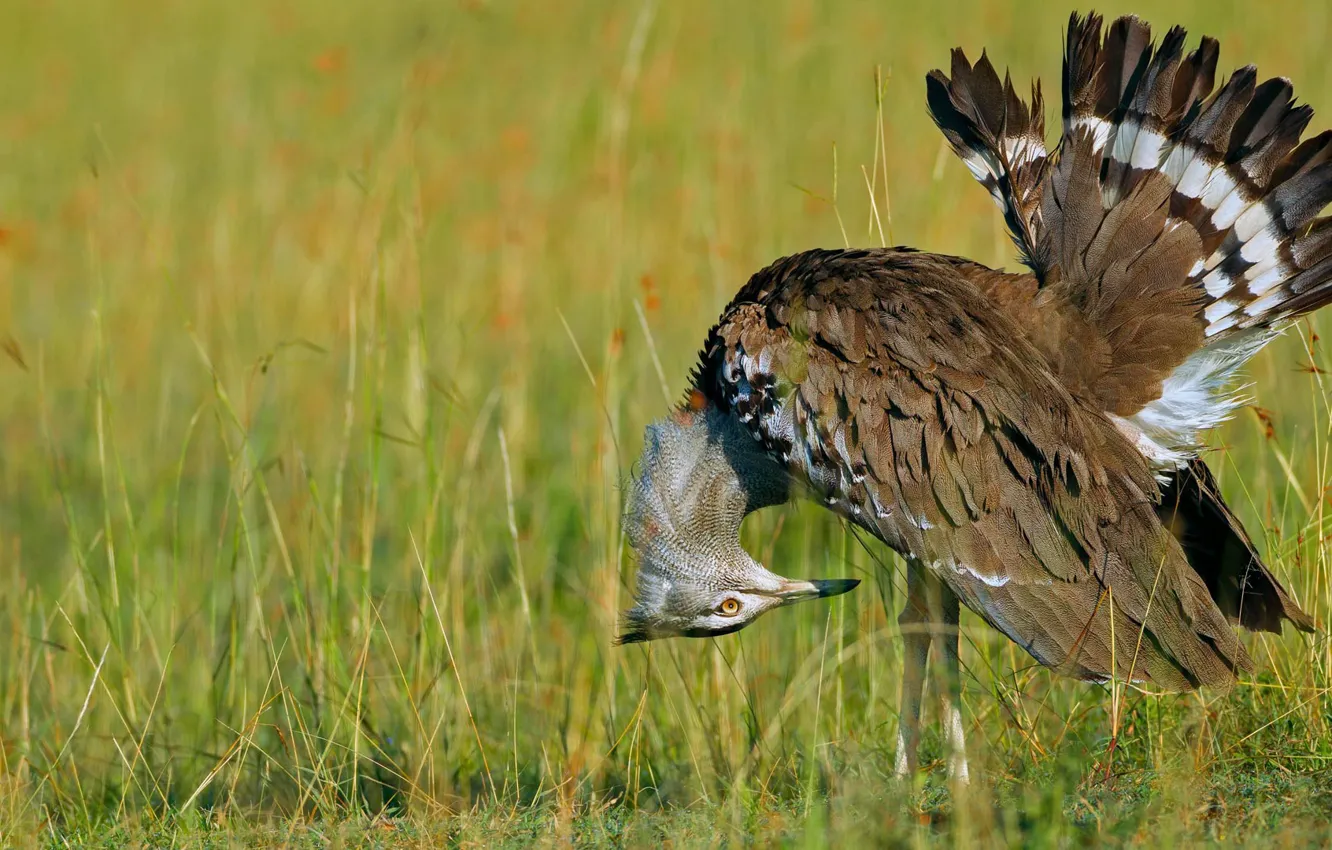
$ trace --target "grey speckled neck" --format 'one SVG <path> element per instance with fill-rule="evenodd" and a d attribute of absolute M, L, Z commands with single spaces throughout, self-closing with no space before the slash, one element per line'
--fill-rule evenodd
<path fill-rule="evenodd" d="M 626 613 L 626 624 L 631 628 L 648 613 L 673 608 L 673 595 L 700 594 L 743 582 L 755 587 L 777 586 L 781 580 L 752 559 L 739 544 L 739 529 L 745 516 L 756 509 L 786 502 L 791 495 L 789 477 L 735 418 L 709 405 L 701 411 L 682 410 L 648 427 L 643 451 L 629 494 L 624 527 L 639 560 L 635 608 Z"/>

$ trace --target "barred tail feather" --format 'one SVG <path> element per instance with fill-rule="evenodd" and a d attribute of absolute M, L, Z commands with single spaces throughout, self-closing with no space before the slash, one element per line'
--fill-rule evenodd
<path fill-rule="evenodd" d="M 1260 82 L 1252 65 L 1238 70 L 1213 94 L 1212 90 L 1219 50 L 1216 40 L 1204 37 L 1196 50 L 1183 57 L 1184 31 L 1176 27 L 1154 48 L 1148 25 L 1132 17 L 1114 21 L 1101 42 L 1102 20 L 1094 14 L 1082 19 L 1075 15 L 1071 20 L 1065 58 L 1064 89 L 1065 145 L 1082 131 L 1089 132 L 1102 161 L 1102 202 L 1108 210 L 1149 174 L 1163 174 L 1173 187 L 1170 218 L 1191 224 L 1201 239 L 1204 254 L 1190 271 L 1187 284 L 1199 288 L 1207 338 L 1273 325 L 1332 301 L 1332 228 L 1317 216 L 1332 199 L 1332 132 L 1299 142 L 1313 115 L 1311 107 L 1295 104 L 1292 84 L 1282 77 Z"/>
<path fill-rule="evenodd" d="M 1332 199 L 1332 131 L 1300 141 L 1314 113 L 1295 101 L 1292 84 L 1282 77 L 1261 81 L 1252 65 L 1239 69 L 1217 86 L 1218 42 L 1205 37 L 1186 54 L 1186 33 L 1176 26 L 1155 44 L 1148 25 L 1134 17 L 1122 17 L 1106 28 L 1100 15 L 1072 15 L 1066 36 L 1062 85 L 1062 137 L 1055 156 L 1046 154 L 1039 82 L 1029 105 L 1017 96 L 1007 75 L 1002 82 L 985 54 L 973 66 L 959 49 L 953 52 L 950 76 L 934 70 L 927 79 L 930 113 L 960 158 L 997 201 L 1024 261 L 1044 288 L 1056 286 L 1099 336 L 1100 356 L 1079 380 L 1162 468 L 1172 468 L 1197 453 L 1198 435 L 1228 416 L 1238 402 L 1225 389 L 1239 368 L 1293 318 L 1332 302 L 1332 219 L 1318 216 Z"/>
<path fill-rule="evenodd" d="M 1041 279 L 1048 264 L 1040 249 L 1039 231 L 1041 188 L 1048 156 L 1044 138 L 1044 105 L 1038 80 L 1034 85 L 1030 106 L 1018 96 L 1007 73 L 1002 83 L 984 52 L 973 67 L 959 48 L 952 52 L 951 78 L 937 69 L 927 76 L 927 98 L 931 115 L 958 156 L 999 205 L 1022 260 Z"/>
<path fill-rule="evenodd" d="M 1309 106 L 1296 104 L 1292 83 L 1280 77 L 1261 82 L 1253 66 L 1238 69 L 1214 91 L 1220 47 L 1208 37 L 1185 56 L 1185 31 L 1174 27 L 1155 45 L 1148 25 L 1133 17 L 1120 18 L 1104 30 L 1101 17 L 1071 17 L 1065 48 L 1063 83 L 1063 134 L 1056 163 L 1050 170 L 1041 220 L 1056 266 L 1050 277 L 1062 280 L 1111 345 L 1113 361 L 1103 382 L 1106 407 L 1163 468 L 1174 467 L 1197 452 L 1198 434 L 1227 417 L 1238 401 L 1225 389 L 1237 371 L 1291 319 L 1332 302 L 1332 219 L 1318 216 L 1332 200 L 1332 131 L 1300 141 L 1314 114 Z M 1135 272 L 1116 263 L 1167 242 L 1174 246 Z M 1163 256 L 1177 262 L 1186 241 L 1194 254 L 1183 267 L 1164 263 Z M 1142 397 L 1143 375 L 1156 397 Z"/>

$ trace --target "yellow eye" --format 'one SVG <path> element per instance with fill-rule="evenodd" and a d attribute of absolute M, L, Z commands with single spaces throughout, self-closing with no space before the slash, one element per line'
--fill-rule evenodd
<path fill-rule="evenodd" d="M 727 598 L 721 604 L 717 610 L 721 614 L 725 616 L 735 616 L 739 611 L 741 606 L 739 600 L 732 598 Z"/>

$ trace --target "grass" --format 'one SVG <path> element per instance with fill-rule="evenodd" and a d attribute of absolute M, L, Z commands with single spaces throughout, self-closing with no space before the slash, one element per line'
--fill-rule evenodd
<path fill-rule="evenodd" d="M 950 795 L 932 728 L 923 749 L 933 769 L 909 795 L 892 783 L 901 562 L 810 504 L 763 512 L 745 526 L 746 546 L 784 574 L 866 578 L 855 594 L 782 612 L 726 639 L 611 647 L 632 574 L 618 528 L 621 491 L 643 429 L 679 392 L 705 330 L 747 275 L 779 255 L 818 245 L 901 243 L 1012 265 L 992 204 L 945 150 L 924 112 L 922 76 L 958 44 L 1056 84 L 1065 7 L 967 1 L 946 14 L 903 3 L 508 2 L 363 4 L 62 0 L 10 8 L 0 39 L 6 80 L 0 98 L 0 662 L 0 844 L 18 846 L 294 846 L 851 844 L 1239 844 L 1299 846 L 1332 840 L 1332 649 L 1325 635 L 1248 638 L 1262 672 L 1227 695 L 1125 696 L 1055 678 L 974 619 L 964 619 L 965 713 L 978 783 Z M 1256 405 L 1213 436 L 1212 468 L 1277 573 L 1323 624 L 1332 614 L 1326 523 L 1329 441 L 1327 318 L 1295 328 L 1253 364 Z M 1132 10 L 1222 38 L 1224 67 L 1250 62 L 1294 79 L 1302 98 L 1332 116 L 1324 4 L 1150 3 Z"/>

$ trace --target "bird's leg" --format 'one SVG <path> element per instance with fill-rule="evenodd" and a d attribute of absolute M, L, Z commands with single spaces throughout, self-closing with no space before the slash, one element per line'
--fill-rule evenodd
<path fill-rule="evenodd" d="M 948 752 L 949 775 L 960 782 L 969 782 L 969 766 L 966 758 L 964 725 L 961 711 L 960 644 L 960 602 L 956 595 L 918 562 L 910 561 L 907 572 L 907 599 L 898 620 L 904 645 L 898 743 L 895 772 L 900 779 L 910 776 L 918 767 L 917 749 L 919 744 L 921 700 L 931 642 L 940 646 L 943 663 L 938 683 L 942 706 L 942 724 Z"/>
<path fill-rule="evenodd" d="M 917 750 L 919 745 L 921 700 L 932 633 L 928 586 L 933 581 L 919 562 L 909 561 L 907 565 L 907 598 L 898 620 L 903 642 L 903 666 L 899 710 L 899 725 L 895 769 L 897 778 L 909 778 L 918 768 Z"/>
<path fill-rule="evenodd" d="M 949 752 L 949 773 L 952 778 L 963 783 L 969 782 L 969 769 L 966 754 L 963 720 L 961 711 L 960 642 L 960 606 L 958 597 L 949 589 L 936 580 L 937 594 L 932 597 L 938 600 L 939 620 L 941 626 L 938 643 L 941 647 L 943 656 L 943 685 L 941 692 L 943 707 L 942 720 L 946 742 Z"/>

